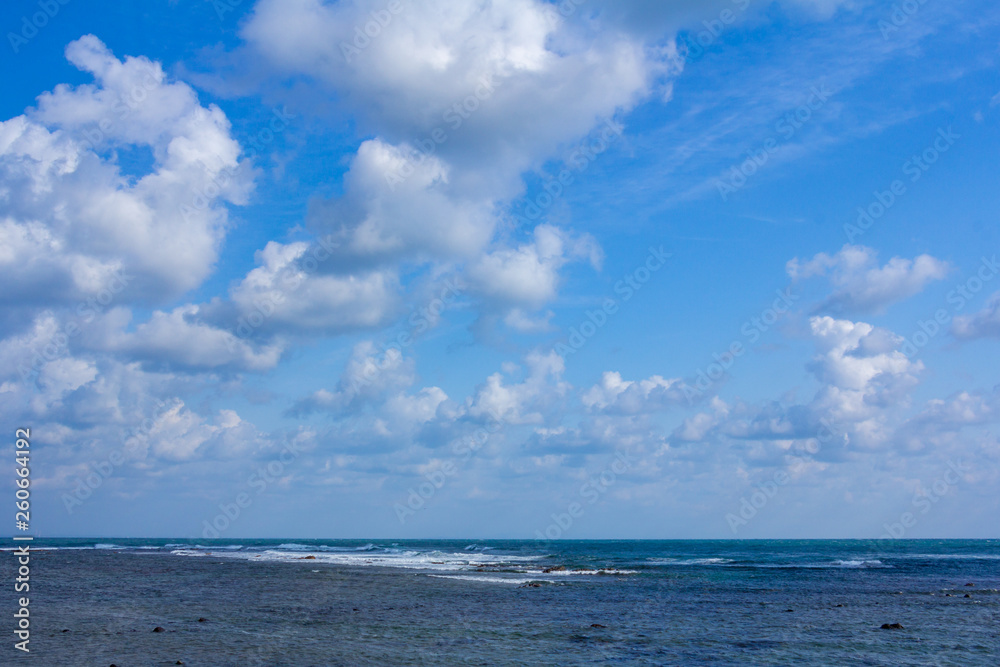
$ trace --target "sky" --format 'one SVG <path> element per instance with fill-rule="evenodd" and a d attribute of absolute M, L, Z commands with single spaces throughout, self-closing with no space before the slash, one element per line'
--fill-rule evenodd
<path fill-rule="evenodd" d="M 563 0 L 237 0 L 92 3 L 85 0 L 13 0 L 0 9 L 2 80 L 0 103 L 0 406 L 13 454 L 16 428 L 30 429 L 33 526 L 38 536 L 562 539 L 996 537 L 1000 507 L 1000 285 L 997 166 L 1000 149 L 1000 8 L 986 1 L 748 0 Z"/>

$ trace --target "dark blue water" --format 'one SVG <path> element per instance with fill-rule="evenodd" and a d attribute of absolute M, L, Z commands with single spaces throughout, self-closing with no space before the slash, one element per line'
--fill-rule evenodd
<path fill-rule="evenodd" d="M 26 661 L 44 665 L 251 665 L 749 665 L 999 665 L 1000 656 L 1000 541 L 564 541 L 545 543 L 532 541 L 126 540 L 36 541 L 32 559 L 32 652 Z M 2 665 L 26 662 L 7 644 L 0 652 Z M 14 579 L 13 557 L 0 555 L 0 576 Z M 902 629 L 881 629 L 896 622 Z"/>

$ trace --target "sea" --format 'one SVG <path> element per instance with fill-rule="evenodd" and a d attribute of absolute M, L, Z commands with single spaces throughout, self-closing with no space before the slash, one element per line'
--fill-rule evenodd
<path fill-rule="evenodd" d="M 30 551 L 30 593 L 13 593 L 17 559 L 8 546 L 0 556 L 4 593 L 1 665 L 101 666 L 176 665 L 203 666 L 426 665 L 1000 665 L 1000 540 L 647 541 L 369 540 L 201 540 L 105 539 L 36 539 Z M 30 597 L 30 653 L 14 650 L 16 598 Z"/>

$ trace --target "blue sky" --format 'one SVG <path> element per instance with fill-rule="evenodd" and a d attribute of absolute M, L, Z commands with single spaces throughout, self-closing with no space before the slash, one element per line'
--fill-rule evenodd
<path fill-rule="evenodd" d="M 9 427 L 32 427 L 35 523 L 43 534 L 204 537 L 561 537 L 572 538 L 853 537 L 997 537 L 1000 281 L 996 266 L 1000 10 L 985 2 L 895 4 L 849 0 L 646 2 L 504 0 L 492 2 L 295 1 L 88 3 L 7 2 L 1 13 L 4 94 L 0 99 L 0 230 L 4 304 L 0 327 L 0 408 Z"/>

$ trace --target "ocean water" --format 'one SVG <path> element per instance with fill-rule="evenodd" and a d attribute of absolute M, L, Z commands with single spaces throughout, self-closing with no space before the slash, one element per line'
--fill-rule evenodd
<path fill-rule="evenodd" d="M 213 540 L 36 540 L 31 560 L 31 654 L 13 651 L 13 615 L 6 613 L 8 644 L 0 649 L 0 665 L 209 665 L 214 666 L 423 665 L 1000 665 L 1000 540 L 889 541 L 457 541 Z M 13 555 L 0 553 L 0 576 L 11 582 L 16 575 Z M 11 591 L 4 606 L 12 613 L 15 602 Z M 903 629 L 881 629 L 895 622 Z"/>

